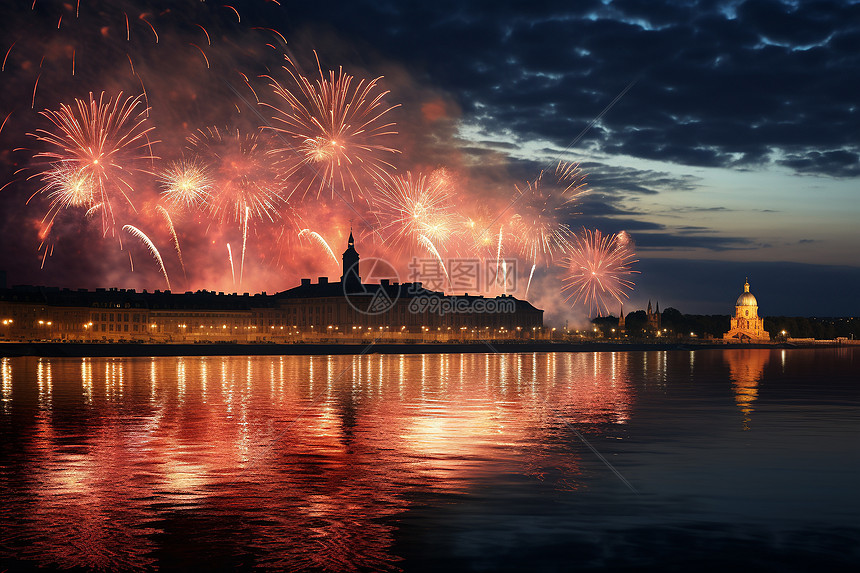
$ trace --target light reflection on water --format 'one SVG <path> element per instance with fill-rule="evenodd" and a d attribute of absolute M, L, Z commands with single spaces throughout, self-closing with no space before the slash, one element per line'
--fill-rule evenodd
<path fill-rule="evenodd" d="M 773 500 L 761 475 L 745 478 L 753 490 L 735 494 L 736 474 L 704 476 L 691 460 L 705 452 L 738 465 L 737 450 L 760 439 L 763 456 L 775 456 L 771 441 L 783 431 L 780 409 L 766 400 L 769 383 L 774 401 L 787 372 L 806 381 L 798 387 L 804 394 L 822 364 L 831 364 L 831 378 L 852 371 L 854 352 L 827 355 L 798 351 L 741 350 L 729 351 L 609 353 L 220 357 L 97 359 L 2 358 L 3 432 L 0 519 L 0 562 L 91 568 L 174 568 L 200 561 L 219 567 L 340 570 L 418 568 L 428 558 L 486 562 L 485 545 L 503 553 L 535 536 L 523 520 L 538 521 L 550 546 L 632 522 L 665 525 L 661 520 L 731 521 L 739 516 L 770 522 Z M 819 424 L 837 452 L 851 414 L 857 412 L 856 387 L 836 387 L 840 406 L 825 416 L 812 407 L 803 424 Z M 635 496 L 575 437 L 571 427 L 582 433 L 643 495 Z M 498 512 L 500 520 L 469 545 L 477 527 L 468 520 L 490 519 Z M 843 508 L 819 507 L 819 517 L 836 522 Z M 804 486 L 806 478 L 782 474 L 780 478 Z M 463 508 L 453 519 L 445 518 L 453 506 Z M 750 510 L 750 497 L 767 507 Z M 718 512 L 710 507 L 728 494 Z M 803 452 L 804 440 L 797 441 L 794 453 Z M 725 503 L 738 505 L 728 517 Z M 625 516 L 617 523 L 606 514 Z"/>

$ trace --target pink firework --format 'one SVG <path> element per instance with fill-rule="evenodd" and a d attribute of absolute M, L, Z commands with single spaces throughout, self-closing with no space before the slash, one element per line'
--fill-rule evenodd
<path fill-rule="evenodd" d="M 518 238 L 522 255 L 529 261 L 535 264 L 542 258 L 548 265 L 558 253 L 566 247 L 573 234 L 567 222 L 575 215 L 574 208 L 577 200 L 586 190 L 585 176 L 577 164 L 561 162 L 553 172 L 542 171 L 534 181 L 530 181 L 523 187 L 516 187 L 517 193 L 513 203 L 515 213 L 511 221 L 512 227 Z"/>
<path fill-rule="evenodd" d="M 370 182 L 385 179 L 393 167 L 385 158 L 399 152 L 385 143 L 387 137 L 396 134 L 393 123 L 384 118 L 396 106 L 387 106 L 383 100 L 389 92 L 379 90 L 379 79 L 354 81 L 354 77 L 344 73 L 343 68 L 324 74 L 317 57 L 318 80 L 312 81 L 300 72 L 294 62 L 287 57 L 287 65 L 283 67 L 289 78 L 289 85 L 270 78 L 271 86 L 280 103 L 271 107 L 279 126 L 272 128 L 281 135 L 282 146 L 276 150 L 288 173 L 300 177 L 297 186 L 304 193 L 313 192 L 318 198 L 327 187 L 331 196 L 348 196 L 351 201 L 364 196 L 363 189 Z"/>
<path fill-rule="evenodd" d="M 259 132 L 244 135 L 237 131 L 223 131 L 213 127 L 199 130 L 188 138 L 190 149 L 195 157 L 196 164 L 202 167 L 207 187 L 206 203 L 211 214 L 222 223 L 233 222 L 243 225 L 247 218 L 274 221 L 282 204 L 286 201 L 285 190 L 285 179 L 273 163 Z M 203 178 L 194 189 L 198 197 Z"/>
<path fill-rule="evenodd" d="M 382 225 L 382 231 L 388 241 L 395 245 L 437 243 L 447 240 L 453 231 L 453 218 L 450 192 L 439 178 L 417 175 L 407 172 L 405 176 L 399 175 L 383 181 L 379 185 L 373 203 Z"/>
<path fill-rule="evenodd" d="M 566 260 L 566 274 L 563 279 L 562 291 L 567 294 L 566 301 L 571 301 L 575 305 L 581 303 L 588 307 L 589 313 L 605 311 L 608 315 L 610 303 L 614 301 L 622 302 L 622 298 L 628 298 L 628 291 L 633 289 L 634 283 L 629 277 L 638 271 L 631 270 L 631 265 L 636 262 L 632 241 L 626 233 L 603 236 L 599 230 L 585 230 L 572 241 Z"/>
<path fill-rule="evenodd" d="M 146 110 L 141 104 L 140 96 L 123 98 L 121 93 L 115 98 L 106 98 L 103 91 L 96 100 L 91 92 L 88 101 L 76 99 L 74 105 L 61 104 L 59 111 L 47 110 L 40 113 L 53 124 L 54 130 L 40 129 L 30 135 L 48 147 L 45 151 L 37 152 L 34 157 L 46 160 L 48 165 L 41 175 L 44 185 L 40 191 L 47 193 L 53 199 L 45 220 L 51 222 L 60 209 L 74 207 L 91 208 L 99 204 L 102 218 L 102 229 L 105 234 L 115 228 L 114 203 L 120 198 L 134 209 L 131 197 L 134 191 L 133 176 L 136 172 L 146 172 L 147 162 L 156 159 L 152 154 L 149 133 L 154 128 L 147 125 Z"/>

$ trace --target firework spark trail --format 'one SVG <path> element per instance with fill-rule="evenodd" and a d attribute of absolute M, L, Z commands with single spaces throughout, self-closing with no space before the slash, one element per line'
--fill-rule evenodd
<path fill-rule="evenodd" d="M 498 285 L 498 278 L 500 273 L 501 265 L 502 242 L 503 240 L 503 229 L 504 228 L 500 227 L 499 232 L 498 243 L 496 257 L 496 282 Z"/>
<path fill-rule="evenodd" d="M 0 133 L 2 133 L 2 131 L 9 119 L 13 112 L 10 111 L 6 116 L 3 121 L 1 125 L 0 123 Z"/>
<path fill-rule="evenodd" d="M 379 185 L 373 202 L 382 224 L 382 231 L 388 235 L 387 239 L 396 246 L 413 241 L 419 242 L 422 235 L 436 242 L 445 241 L 450 237 L 453 218 L 450 191 L 437 179 L 407 172 L 405 176 L 401 175 L 395 176 L 383 182 Z"/>
<path fill-rule="evenodd" d="M 289 198 L 284 196 L 285 179 L 272 163 L 270 154 L 266 150 L 258 132 L 243 136 L 237 129 L 234 133 L 222 133 L 218 128 L 206 128 L 198 131 L 188 138 L 189 146 L 197 161 L 206 165 L 212 182 L 208 200 L 209 211 L 223 223 L 231 220 L 242 224 L 245 218 L 275 220 L 279 206 Z"/>
<path fill-rule="evenodd" d="M 325 249 L 332 258 L 336 266 L 339 262 L 333 250 L 325 240 L 319 233 L 312 231 L 306 228 L 301 230 L 298 234 L 299 237 L 302 237 L 306 235 L 310 237 Z"/>
<path fill-rule="evenodd" d="M 230 264 L 232 281 L 234 286 L 236 285 L 235 274 L 233 259 L 230 243 L 227 243 L 228 260 Z"/>
<path fill-rule="evenodd" d="M 385 138 L 396 134 L 393 121 L 386 123 L 383 117 L 398 105 L 384 107 L 383 100 L 389 91 L 376 92 L 381 77 L 371 80 L 361 80 L 353 87 L 354 77 L 344 73 L 342 68 L 329 71 L 328 78 L 323 71 L 318 56 L 314 51 L 319 79 L 313 82 L 300 72 L 298 66 L 287 57 L 284 69 L 297 90 L 286 87 L 272 77 L 268 76 L 274 95 L 286 105 L 279 106 L 264 104 L 275 112 L 274 119 L 279 125 L 271 128 L 287 137 L 287 147 L 277 150 L 290 175 L 304 173 L 296 188 L 303 187 L 305 194 L 315 187 L 318 198 L 324 187 L 329 187 L 334 198 L 336 181 L 354 202 L 357 194 L 361 198 L 361 184 L 357 170 L 376 181 L 386 179 L 393 166 L 379 156 L 386 153 L 395 154 L 400 151 L 383 144 Z M 310 168 L 307 173 L 301 170 L 306 166 Z"/>
<path fill-rule="evenodd" d="M 134 205 L 128 196 L 134 189 L 127 179 L 130 173 L 143 170 L 136 167 L 138 161 L 158 159 L 145 151 L 150 145 L 147 134 L 155 127 L 147 127 L 143 109 L 139 110 L 140 96 L 123 99 L 121 93 L 115 98 L 107 98 L 103 91 L 97 101 L 90 92 L 88 101 L 75 98 L 75 105 L 61 104 L 59 111 L 47 110 L 39 112 L 55 126 L 56 133 L 43 129 L 27 134 L 51 148 L 35 154 L 33 158 L 43 158 L 50 162 L 48 170 L 56 169 L 58 163 L 78 169 L 78 176 L 90 180 L 93 187 L 93 197 L 88 203 L 69 205 L 60 201 L 51 205 L 43 220 L 53 220 L 59 209 L 69 206 L 85 206 L 101 202 L 102 230 L 104 236 L 115 226 L 113 195 L 117 193 L 134 209 Z M 43 190 L 56 190 L 56 186 L 48 185 Z"/>
<path fill-rule="evenodd" d="M 621 297 L 630 298 L 625 290 L 632 290 L 635 283 L 626 277 L 639 272 L 631 269 L 631 264 L 637 262 L 628 234 L 603 236 L 599 230 L 591 231 L 586 229 L 573 241 L 567 260 L 567 274 L 564 278 L 562 292 L 569 292 L 565 300 L 573 300 L 573 305 L 583 302 L 592 314 L 595 309 L 600 313 L 601 307 L 609 314 L 609 300 L 623 302 Z"/>
<path fill-rule="evenodd" d="M 530 286 L 535 271 L 536 265 L 537 264 L 533 264 L 530 271 L 528 280 L 524 294 L 524 298 L 526 298 L 527 299 Z"/>
<path fill-rule="evenodd" d="M 495 233 L 489 229 L 489 210 L 485 203 L 481 203 L 476 207 L 470 206 L 473 211 L 470 215 L 460 215 L 456 225 L 460 230 L 459 235 L 464 244 L 467 254 L 472 255 L 476 254 L 482 259 L 491 257 L 496 248 Z"/>
<path fill-rule="evenodd" d="M 423 234 L 419 235 L 418 242 L 433 254 L 439 263 L 446 277 L 449 288 L 451 283 L 450 276 L 448 272 L 441 256 L 430 238 Z"/>
<path fill-rule="evenodd" d="M 123 229 L 142 241 L 148 248 L 155 259 L 158 263 L 161 271 L 165 279 L 167 287 L 167 291 L 171 289 L 167 272 L 160 254 L 158 250 L 146 234 L 137 228 L 131 225 L 124 225 Z"/>
<path fill-rule="evenodd" d="M 249 209 L 247 205 L 245 208 L 243 224 L 242 245 L 241 259 L 240 266 L 240 271 L 239 286 L 241 287 L 243 281 L 243 277 L 244 265 L 247 241 L 248 220 L 249 216 Z"/>
<path fill-rule="evenodd" d="M 162 205 L 157 205 L 156 208 L 162 215 L 165 219 L 167 223 L 169 231 L 171 234 L 177 254 L 183 273 L 184 278 L 187 283 L 187 276 L 179 241 L 172 219 L 168 211 Z"/>

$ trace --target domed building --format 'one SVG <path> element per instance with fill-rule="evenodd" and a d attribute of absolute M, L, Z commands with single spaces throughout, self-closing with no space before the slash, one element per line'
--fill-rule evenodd
<path fill-rule="evenodd" d="M 754 342 L 770 340 L 770 336 L 763 326 L 763 319 L 758 316 L 758 306 L 756 298 L 750 291 L 749 282 L 744 283 L 744 292 L 737 298 L 735 314 L 731 319 L 730 330 L 722 336 L 724 340 Z"/>

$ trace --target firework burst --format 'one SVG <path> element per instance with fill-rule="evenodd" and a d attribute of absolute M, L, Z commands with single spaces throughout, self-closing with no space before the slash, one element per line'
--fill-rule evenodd
<path fill-rule="evenodd" d="M 206 128 L 197 132 L 188 138 L 189 146 L 197 161 L 208 166 L 211 181 L 207 203 L 210 213 L 222 223 L 234 222 L 244 226 L 246 218 L 267 220 L 273 222 L 278 216 L 279 206 L 287 200 L 284 194 L 285 180 L 273 164 L 259 133 L 243 135 L 237 130 L 233 132 L 223 132 L 216 128 Z"/>
<path fill-rule="evenodd" d="M 123 98 L 121 93 L 115 98 L 106 98 L 103 91 L 96 100 L 91 92 L 88 101 L 76 99 L 74 105 L 61 104 L 59 111 L 47 110 L 40 113 L 53 124 L 54 130 L 40 129 L 30 135 L 46 146 L 47 150 L 36 153 L 34 158 L 44 160 L 49 164 L 42 176 L 45 186 L 41 189 L 52 197 L 52 204 L 45 218 L 52 221 L 60 208 L 101 206 L 103 235 L 113 230 L 115 223 L 114 204 L 120 197 L 134 210 L 130 196 L 134 190 L 131 177 L 136 171 L 145 172 L 141 164 L 158 159 L 152 155 L 149 133 L 154 127 L 148 126 L 140 96 Z"/>
<path fill-rule="evenodd" d="M 622 298 L 628 298 L 628 291 L 633 289 L 634 283 L 628 277 L 637 272 L 630 268 L 636 261 L 632 242 L 626 232 L 604 236 L 599 230 L 585 230 L 572 241 L 566 263 L 567 272 L 563 280 L 562 292 L 567 294 L 566 301 L 570 301 L 574 304 L 582 303 L 588 307 L 590 313 L 604 311 L 609 314 L 609 303 L 613 301 L 622 302 Z"/>
<path fill-rule="evenodd" d="M 573 234 L 566 222 L 575 214 L 574 207 L 577 200 L 586 190 L 585 176 L 577 164 L 561 162 L 552 174 L 543 170 L 534 181 L 530 181 L 523 187 L 516 187 L 517 195 L 514 201 L 516 212 L 511 221 L 513 229 L 518 239 L 522 255 L 535 265 L 541 260 L 549 264 L 561 250 L 566 247 Z"/>
<path fill-rule="evenodd" d="M 183 159 L 172 163 L 160 173 L 159 179 L 163 189 L 161 196 L 170 206 L 191 209 L 198 208 L 208 203 L 208 199 L 212 189 L 212 181 L 205 168 L 196 161 Z"/>
<path fill-rule="evenodd" d="M 465 252 L 471 255 L 476 255 L 482 259 L 496 256 L 497 246 L 498 230 L 501 226 L 486 203 L 478 202 L 468 206 L 466 211 L 458 214 L 457 230 L 459 240 Z"/>
<path fill-rule="evenodd" d="M 37 193 L 46 193 L 51 200 L 51 210 L 56 211 L 62 209 L 74 207 L 84 207 L 88 209 L 92 206 L 95 195 L 93 181 L 90 175 L 79 168 L 75 165 L 68 162 L 59 162 L 40 175 L 44 185 Z"/>
<path fill-rule="evenodd" d="M 378 84 L 381 78 L 354 82 L 354 77 L 344 73 L 343 68 L 324 74 L 317 56 L 318 80 L 312 81 L 302 74 L 292 60 L 286 58 L 287 64 L 283 68 L 289 77 L 289 87 L 270 77 L 270 84 L 281 105 L 271 105 L 279 126 L 272 128 L 282 135 L 285 143 L 277 152 L 290 175 L 297 174 L 300 178 L 297 188 L 303 189 L 303 193 L 314 192 L 318 198 L 327 186 L 333 197 L 341 191 L 349 194 L 351 200 L 362 197 L 363 175 L 367 175 L 372 180 L 384 179 L 393 166 L 381 157 L 399 152 L 383 143 L 387 136 L 395 135 L 394 123 L 385 121 L 385 115 L 398 105 L 387 106 L 382 102 L 389 91 L 379 91 Z"/>
<path fill-rule="evenodd" d="M 451 235 L 454 219 L 452 209 L 450 192 L 438 178 L 428 177 L 421 175 L 414 176 L 410 171 L 404 176 L 395 176 L 380 183 L 374 204 L 378 207 L 378 215 L 382 223 L 382 230 L 392 244 L 402 246 L 407 243 L 420 244 L 445 242 Z"/>

